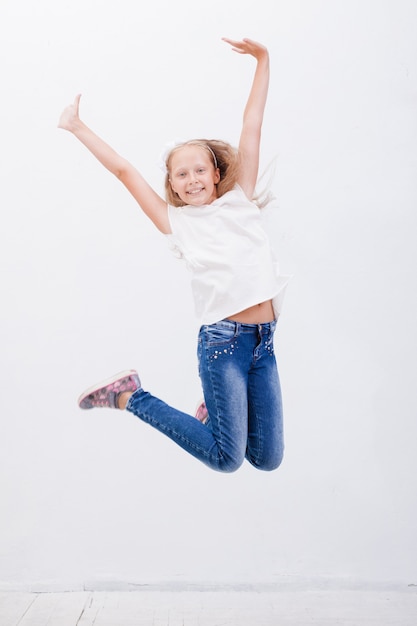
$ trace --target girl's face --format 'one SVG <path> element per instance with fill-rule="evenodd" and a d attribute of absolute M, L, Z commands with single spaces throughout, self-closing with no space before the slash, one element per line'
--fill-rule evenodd
<path fill-rule="evenodd" d="M 185 145 L 174 152 L 170 160 L 170 169 L 169 180 L 173 191 L 177 193 L 181 200 L 187 205 L 198 206 L 209 204 L 217 198 L 217 192 L 216 185 L 220 179 L 219 169 L 215 169 L 213 161 L 209 151 L 202 146 L 194 145 Z"/>

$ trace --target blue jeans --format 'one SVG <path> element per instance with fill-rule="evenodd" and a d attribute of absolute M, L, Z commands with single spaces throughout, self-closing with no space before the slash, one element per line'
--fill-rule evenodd
<path fill-rule="evenodd" d="M 276 322 L 261 324 L 246 324 L 225 320 L 215 324 L 202 326 L 198 338 L 198 353 L 199 371 L 209 418 L 206 424 L 200 423 L 195 417 L 177 410 L 142 389 L 137 390 L 128 401 L 127 410 L 169 437 L 186 451 L 213 469 L 222 472 L 232 472 L 238 469 L 246 458 L 256 468 L 269 471 L 276 469 L 280 465 L 283 455 L 283 426 L 281 393 L 273 343 Z"/>

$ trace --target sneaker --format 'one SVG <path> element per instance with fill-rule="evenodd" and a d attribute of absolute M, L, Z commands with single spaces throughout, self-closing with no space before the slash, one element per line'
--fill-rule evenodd
<path fill-rule="evenodd" d="M 139 376 L 135 370 L 127 370 L 117 374 L 110 378 L 87 389 L 78 399 L 78 404 L 81 409 L 102 408 L 118 408 L 117 402 L 119 394 L 128 391 L 133 392 L 141 387 Z"/>
<path fill-rule="evenodd" d="M 195 416 L 195 418 L 199 421 L 204 424 L 207 422 L 208 416 L 208 411 L 205 403 L 203 399 L 198 405 L 196 409 Z"/>

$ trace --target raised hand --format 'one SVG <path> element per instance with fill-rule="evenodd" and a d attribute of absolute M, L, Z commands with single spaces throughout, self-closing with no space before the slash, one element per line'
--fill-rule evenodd
<path fill-rule="evenodd" d="M 73 103 L 65 108 L 61 115 L 58 123 L 58 127 L 72 132 L 78 128 L 80 124 L 79 111 L 79 106 L 81 95 L 82 94 L 78 94 L 75 98 Z"/>
<path fill-rule="evenodd" d="M 223 38 L 221 39 L 232 46 L 232 50 L 241 54 L 249 54 L 258 60 L 265 56 L 268 56 L 268 51 L 266 47 L 259 43 L 247 38 L 245 38 L 239 41 L 232 40 L 228 38 Z"/>

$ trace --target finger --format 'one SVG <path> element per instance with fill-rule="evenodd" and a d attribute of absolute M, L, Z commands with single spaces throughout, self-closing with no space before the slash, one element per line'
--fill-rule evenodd
<path fill-rule="evenodd" d="M 238 47 L 242 45 L 242 43 L 241 41 L 233 40 L 228 38 L 224 38 L 223 36 L 222 40 L 227 43 L 233 46 L 234 47 Z"/>
<path fill-rule="evenodd" d="M 79 105 L 81 97 L 82 94 L 80 93 L 78 94 L 77 94 L 74 100 L 74 102 L 73 104 L 78 115 L 79 109 Z"/>
<path fill-rule="evenodd" d="M 245 40 L 241 41 L 232 40 L 227 38 L 223 38 L 221 39 L 232 46 L 232 50 L 236 52 L 241 54 L 245 54 L 247 51 L 247 46 Z"/>

